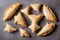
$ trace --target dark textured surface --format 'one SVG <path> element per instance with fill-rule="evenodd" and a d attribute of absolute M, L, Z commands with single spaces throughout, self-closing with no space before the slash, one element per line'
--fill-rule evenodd
<path fill-rule="evenodd" d="M 60 0 L 0 0 L 0 40 L 60 40 Z M 47 36 L 44 37 L 37 37 L 36 34 L 32 34 L 30 29 L 27 28 L 23 28 L 29 31 L 31 34 L 33 36 L 29 38 L 25 38 L 25 37 L 20 37 L 19 32 L 16 32 L 16 33 L 7 33 L 7 32 L 2 31 L 4 30 L 6 22 L 1 19 L 3 18 L 3 14 L 5 9 L 5 10 L 8 6 L 16 2 L 19 2 L 20 3 L 23 4 L 23 7 L 24 7 L 30 4 L 30 3 L 44 3 L 48 5 L 53 9 L 58 19 L 58 22 L 56 22 L 56 24 L 57 25 L 52 33 Z M 19 25 L 14 25 L 14 23 L 13 23 L 13 19 L 9 21 L 6 21 L 15 27 L 18 28 L 22 26 L 19 26 Z M 42 21 L 40 25 L 42 24 L 42 25 L 44 25 L 44 23 L 47 21 L 44 21 L 44 22 Z M 42 22 L 43 22 L 43 23 Z"/>

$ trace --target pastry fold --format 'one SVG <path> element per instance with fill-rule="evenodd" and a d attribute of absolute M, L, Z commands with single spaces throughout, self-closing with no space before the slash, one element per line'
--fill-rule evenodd
<path fill-rule="evenodd" d="M 55 23 L 49 23 L 47 22 L 45 26 L 38 32 L 37 36 L 45 36 L 51 32 L 52 32 L 55 26 Z"/>
<path fill-rule="evenodd" d="M 32 7 L 28 6 L 23 9 L 21 9 L 21 12 L 25 14 L 26 15 L 28 15 L 31 9 L 31 8 Z"/>
<path fill-rule="evenodd" d="M 36 4 L 30 4 L 30 5 L 35 11 L 39 12 L 42 4 L 38 3 Z"/>
<path fill-rule="evenodd" d="M 32 15 L 27 15 L 28 17 L 31 21 L 36 23 L 40 21 L 38 20 L 41 20 L 44 15 L 43 14 L 39 14 L 35 15 L 36 14 L 30 14 Z"/>
<path fill-rule="evenodd" d="M 58 20 L 57 19 L 54 13 L 48 6 L 44 4 L 43 8 L 43 12 L 47 20 L 54 21 Z"/>
<path fill-rule="evenodd" d="M 21 28 L 19 28 L 20 34 L 20 36 L 26 37 L 30 37 L 30 33 L 27 31 Z"/>
<path fill-rule="evenodd" d="M 6 23 L 6 26 L 4 30 L 6 32 L 13 32 L 17 31 L 17 29 L 10 25 L 11 24 Z"/>
<path fill-rule="evenodd" d="M 3 17 L 3 21 L 4 19 L 5 21 L 11 19 L 9 18 L 13 18 L 12 17 L 15 13 L 19 7 L 21 5 L 19 3 L 15 3 L 13 4 L 6 9 Z"/>
<path fill-rule="evenodd" d="M 28 15 L 29 18 L 32 22 L 30 26 L 27 27 L 29 28 L 33 31 L 31 32 L 34 33 L 39 29 L 42 28 L 36 23 L 40 22 L 38 21 L 41 20 L 43 16 L 43 14 L 37 15 L 33 15 L 35 14 L 31 15 Z"/>
<path fill-rule="evenodd" d="M 14 24 L 18 24 L 24 27 L 27 27 L 27 24 L 21 12 L 20 12 L 15 16 L 14 17 Z"/>
<path fill-rule="evenodd" d="M 31 25 L 27 27 L 31 29 L 32 33 L 35 33 L 38 29 L 42 28 L 36 23 L 31 23 Z"/>

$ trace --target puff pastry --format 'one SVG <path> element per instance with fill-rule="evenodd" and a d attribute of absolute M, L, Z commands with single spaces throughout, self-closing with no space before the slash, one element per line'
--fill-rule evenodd
<path fill-rule="evenodd" d="M 47 22 L 46 24 L 37 35 L 38 36 L 44 36 L 50 33 L 54 28 L 55 27 L 55 23 L 49 23 Z"/>
<path fill-rule="evenodd" d="M 18 24 L 24 27 L 27 27 L 27 24 L 24 18 L 25 17 L 23 17 L 21 12 L 20 12 L 15 16 L 14 17 L 14 23 L 17 24 Z"/>
<path fill-rule="evenodd" d="M 15 3 L 13 4 L 6 9 L 3 17 L 3 21 L 4 19 L 5 21 L 10 19 L 15 13 L 18 8 L 19 8 L 20 4 L 19 3 Z"/>
<path fill-rule="evenodd" d="M 36 23 L 40 22 L 38 21 L 41 20 L 43 16 L 43 14 L 39 14 L 41 15 L 28 15 L 28 16 L 32 22 L 30 26 L 27 28 L 30 28 L 32 31 L 32 33 L 36 32 L 39 28 L 40 30 L 40 26 Z"/>
<path fill-rule="evenodd" d="M 30 33 L 27 31 L 21 28 L 19 28 L 20 34 L 20 36 L 26 37 L 30 37 Z"/>
<path fill-rule="evenodd" d="M 28 15 L 31 8 L 32 7 L 28 6 L 21 10 L 22 13 L 25 13 L 25 15 Z"/>
<path fill-rule="evenodd" d="M 13 32 L 17 31 L 17 29 L 10 25 L 11 24 L 6 23 L 6 26 L 4 30 L 6 32 Z"/>
<path fill-rule="evenodd" d="M 38 3 L 40 4 L 36 3 L 38 4 L 30 4 L 30 5 L 35 11 L 39 12 L 40 10 L 40 8 L 42 4 Z"/>
<path fill-rule="evenodd" d="M 58 20 L 57 19 L 55 15 L 51 9 L 46 5 L 44 4 L 43 8 L 43 12 L 47 20 L 54 21 Z"/>

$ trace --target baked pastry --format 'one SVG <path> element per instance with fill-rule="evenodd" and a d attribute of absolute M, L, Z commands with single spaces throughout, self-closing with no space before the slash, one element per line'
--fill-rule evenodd
<path fill-rule="evenodd" d="M 44 15 L 43 14 L 39 14 L 35 15 L 36 14 L 30 14 L 32 15 L 27 15 L 28 17 L 31 21 L 36 23 L 40 21 L 38 20 L 41 20 Z"/>
<path fill-rule="evenodd" d="M 20 36 L 26 37 L 30 37 L 30 33 L 27 31 L 21 28 L 19 28 L 20 34 Z"/>
<path fill-rule="evenodd" d="M 5 32 L 13 32 L 17 31 L 17 29 L 10 25 L 11 24 L 6 23 L 6 27 L 4 29 Z"/>
<path fill-rule="evenodd" d="M 54 21 L 58 20 L 57 19 L 54 13 L 48 6 L 44 4 L 43 8 L 43 12 L 47 20 Z"/>
<path fill-rule="evenodd" d="M 27 28 L 30 28 L 32 31 L 32 33 L 36 32 L 39 28 L 40 30 L 40 26 L 36 23 L 40 22 L 38 21 L 41 20 L 43 16 L 43 14 L 37 15 L 31 14 L 33 15 L 28 15 L 29 18 L 32 22 L 30 26 Z"/>
<path fill-rule="evenodd" d="M 20 12 L 15 16 L 14 17 L 14 24 L 18 24 L 24 27 L 27 27 L 27 24 L 24 18 L 25 17 L 23 17 L 21 12 Z"/>
<path fill-rule="evenodd" d="M 3 17 L 3 21 L 4 19 L 5 21 L 11 19 L 9 18 L 13 18 L 12 17 L 15 13 L 19 7 L 21 5 L 19 3 L 15 3 L 13 4 L 6 9 Z"/>
<path fill-rule="evenodd" d="M 40 4 L 36 3 L 38 4 L 30 4 L 30 5 L 35 11 L 39 12 L 42 4 L 38 3 Z"/>
<path fill-rule="evenodd" d="M 55 27 L 55 23 L 49 23 L 47 22 L 45 26 L 38 32 L 37 36 L 44 36 L 50 33 L 50 31 L 51 33 L 54 28 Z"/>
<path fill-rule="evenodd" d="M 33 24 L 32 22 L 30 26 L 27 27 L 31 29 L 32 33 L 34 33 L 39 29 L 41 28 L 38 24 L 33 22 Z"/>
<path fill-rule="evenodd" d="M 28 6 L 26 7 L 20 11 L 26 15 L 28 15 L 31 8 L 32 7 Z"/>

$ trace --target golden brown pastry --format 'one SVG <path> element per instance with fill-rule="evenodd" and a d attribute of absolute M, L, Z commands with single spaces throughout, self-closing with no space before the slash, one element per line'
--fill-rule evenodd
<path fill-rule="evenodd" d="M 36 14 L 30 14 L 32 15 L 27 15 L 31 21 L 36 23 L 40 20 L 41 20 L 44 15 L 43 14 L 39 14 L 35 15 Z"/>
<path fill-rule="evenodd" d="M 26 37 L 30 37 L 30 33 L 27 31 L 21 28 L 19 28 L 20 34 L 20 36 Z"/>
<path fill-rule="evenodd" d="M 17 31 L 17 29 L 10 25 L 11 24 L 6 23 L 6 26 L 4 30 L 6 32 L 13 32 Z"/>
<path fill-rule="evenodd" d="M 41 28 L 38 24 L 33 22 L 33 24 L 32 22 L 30 26 L 27 27 L 29 28 L 33 31 L 31 32 L 34 33 L 39 29 Z"/>
<path fill-rule="evenodd" d="M 54 29 L 55 25 L 55 23 L 46 23 L 46 25 L 41 29 L 37 35 L 38 36 L 44 36 L 48 34 Z"/>
<path fill-rule="evenodd" d="M 43 12 L 47 20 L 54 21 L 58 20 L 57 19 L 54 13 L 48 6 L 44 4 L 43 8 Z"/>
<path fill-rule="evenodd" d="M 38 3 L 40 4 L 36 3 L 38 4 L 33 4 L 29 5 L 36 11 L 39 12 L 40 10 L 40 8 L 42 4 Z"/>
<path fill-rule="evenodd" d="M 43 14 L 37 15 L 33 15 L 35 14 L 31 15 L 28 15 L 29 18 L 32 22 L 30 26 L 29 27 L 32 31 L 32 33 L 36 32 L 39 28 L 40 30 L 40 26 L 36 23 L 40 22 L 38 21 L 41 20 L 43 16 Z"/>
<path fill-rule="evenodd" d="M 19 7 L 21 5 L 19 3 L 15 3 L 13 4 L 6 9 L 4 15 L 3 20 L 5 20 L 5 21 L 10 19 L 15 13 Z"/>
<path fill-rule="evenodd" d="M 25 15 L 29 14 L 29 12 L 31 8 L 32 7 L 28 6 L 21 10 L 22 13 L 25 13 Z"/>
<path fill-rule="evenodd" d="M 25 17 L 23 17 L 21 12 L 20 12 L 15 16 L 14 17 L 14 23 L 17 24 L 18 24 L 24 27 L 27 27 L 27 24 L 24 18 Z"/>

